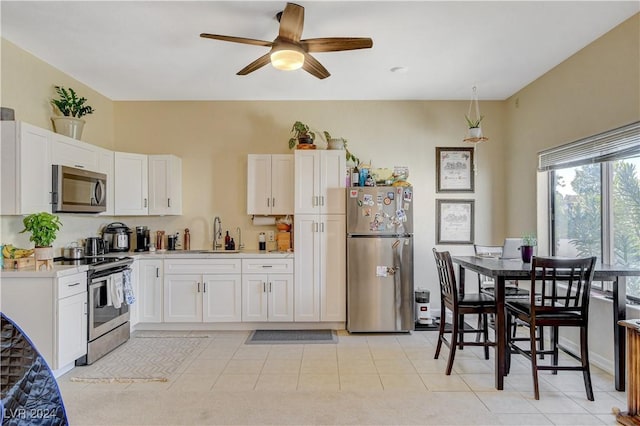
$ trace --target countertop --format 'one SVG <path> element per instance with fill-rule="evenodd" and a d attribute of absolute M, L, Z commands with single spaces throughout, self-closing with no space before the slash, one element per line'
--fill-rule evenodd
<path fill-rule="evenodd" d="M 280 259 L 294 259 L 294 252 L 270 252 L 255 250 L 243 250 L 231 253 L 222 251 L 216 252 L 201 250 L 194 250 L 186 251 L 180 250 L 149 253 L 151 252 L 112 252 L 101 257 L 121 257 L 125 256 L 137 259 L 170 259 L 187 258 L 210 259 L 230 258 L 239 259 L 263 258 Z M 10 278 L 14 277 L 27 278 L 57 278 L 88 271 L 88 266 L 84 265 L 54 265 L 53 269 L 37 271 L 34 267 L 19 269 L 4 269 L 0 270 L 0 278 Z"/>

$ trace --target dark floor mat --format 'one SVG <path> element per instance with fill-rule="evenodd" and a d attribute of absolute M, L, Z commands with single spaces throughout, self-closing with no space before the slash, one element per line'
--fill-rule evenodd
<path fill-rule="evenodd" d="M 252 332 L 245 343 L 248 344 L 316 344 L 329 343 L 334 344 L 338 342 L 337 333 L 333 330 L 322 329 L 320 330 L 256 330 Z"/>

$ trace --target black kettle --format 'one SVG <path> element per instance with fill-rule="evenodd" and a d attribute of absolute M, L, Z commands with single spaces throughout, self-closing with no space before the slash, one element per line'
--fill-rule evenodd
<path fill-rule="evenodd" d="M 85 248 L 84 252 L 85 256 L 99 256 L 105 254 L 105 243 L 103 239 L 98 237 L 88 237 L 85 241 Z"/>

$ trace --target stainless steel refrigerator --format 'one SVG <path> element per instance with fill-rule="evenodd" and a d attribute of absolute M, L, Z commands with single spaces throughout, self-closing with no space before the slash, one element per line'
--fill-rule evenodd
<path fill-rule="evenodd" d="M 411 187 L 376 186 L 378 187 L 350 187 L 347 191 L 347 329 L 351 332 L 407 332 L 413 330 L 415 325 L 413 270 L 413 191 Z"/>

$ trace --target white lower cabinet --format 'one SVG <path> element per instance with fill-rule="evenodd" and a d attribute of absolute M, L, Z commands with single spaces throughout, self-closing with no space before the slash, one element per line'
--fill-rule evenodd
<path fill-rule="evenodd" d="M 87 354 L 87 274 L 84 272 L 57 278 L 39 278 L 3 277 L 0 289 L 0 310 L 17 324 L 31 340 L 45 359 L 52 370 L 73 366 L 74 361 Z"/>
<path fill-rule="evenodd" d="M 240 321 L 242 305 L 241 296 L 241 259 L 171 259 L 164 262 L 164 289 L 163 318 L 164 322 L 201 322 Z"/>
<path fill-rule="evenodd" d="M 158 323 L 163 321 L 162 315 L 163 311 L 162 299 L 163 295 L 163 263 L 162 259 L 141 259 L 135 262 L 137 270 L 138 282 L 137 290 L 138 294 L 136 305 L 137 322 L 146 323 Z"/>
<path fill-rule="evenodd" d="M 261 259 L 243 259 L 242 295 L 242 322 L 257 321 L 292 322 L 294 317 L 293 260 L 285 259 L 275 259 L 271 260 Z"/>
<path fill-rule="evenodd" d="M 295 222 L 296 247 L 295 268 L 295 321 L 305 322 L 328 321 L 342 322 L 346 320 L 346 264 L 345 215 L 296 215 Z"/>

